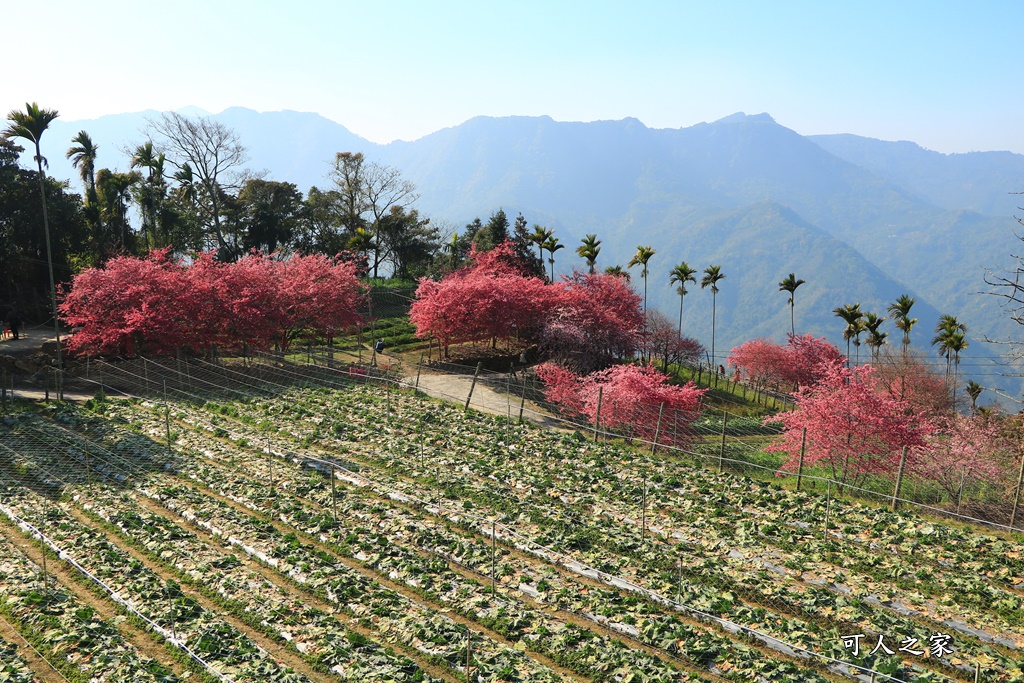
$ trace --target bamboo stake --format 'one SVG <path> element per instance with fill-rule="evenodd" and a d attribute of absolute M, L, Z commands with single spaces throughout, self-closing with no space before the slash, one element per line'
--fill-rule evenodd
<path fill-rule="evenodd" d="M 479 361 L 474 374 L 474 375 L 468 395 L 466 401 L 464 410 L 468 411 L 473 393 L 476 385 L 479 374 L 482 368 L 482 361 Z"/>
<path fill-rule="evenodd" d="M 599 438 L 600 422 L 603 394 L 603 387 L 599 386 L 598 398 L 594 432 L 594 442 L 597 443 Z"/>
<path fill-rule="evenodd" d="M 904 446 L 902 450 L 895 488 L 891 504 L 891 509 L 893 512 L 897 511 L 899 503 L 899 498 L 901 490 L 908 448 L 907 446 Z"/>
<path fill-rule="evenodd" d="M 802 437 L 797 479 L 796 491 L 801 491 L 802 476 L 804 465 L 804 461 L 806 445 L 806 437 L 807 431 L 805 426 L 802 430 Z"/>
<path fill-rule="evenodd" d="M 827 481 L 827 492 L 826 513 L 824 531 L 824 539 L 827 543 L 828 535 L 830 516 L 831 490 L 831 481 L 829 478 Z"/>
<path fill-rule="evenodd" d="M 492 596 L 496 595 L 495 578 L 496 543 L 496 524 L 495 520 L 492 520 L 491 539 L 491 580 Z"/>

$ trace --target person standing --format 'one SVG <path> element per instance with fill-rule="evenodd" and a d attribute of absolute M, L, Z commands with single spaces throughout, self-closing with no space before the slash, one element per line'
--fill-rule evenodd
<path fill-rule="evenodd" d="M 7 322 L 12 334 L 12 338 L 15 340 L 19 339 L 19 329 L 21 324 L 21 320 L 16 310 L 12 307 L 8 312 L 7 317 Z"/>

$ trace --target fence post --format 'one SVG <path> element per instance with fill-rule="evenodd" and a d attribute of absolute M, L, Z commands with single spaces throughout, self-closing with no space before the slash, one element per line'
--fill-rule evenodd
<path fill-rule="evenodd" d="M 723 423 L 721 437 L 720 454 L 718 466 L 718 472 L 722 474 L 724 466 L 724 454 L 726 442 L 726 433 L 728 413 L 723 408 Z"/>
<path fill-rule="evenodd" d="M 147 393 L 149 392 L 148 365 L 147 360 L 143 355 L 142 359 L 144 375 L 145 392 Z"/>
<path fill-rule="evenodd" d="M 1022 481 L 1024 481 L 1024 457 L 1022 457 L 1021 466 L 1016 487 L 1013 508 L 1011 515 L 1010 524 L 1011 530 L 1014 526 L 1021 492 Z"/>
<path fill-rule="evenodd" d="M 597 443 L 599 438 L 600 422 L 603 393 L 603 387 L 599 386 L 596 415 L 595 419 L 594 442 Z"/>
<path fill-rule="evenodd" d="M 660 405 L 658 419 L 654 436 L 654 440 L 652 444 L 651 453 L 652 457 L 655 454 L 660 433 L 660 432 L 665 404 L 663 401 Z"/>
<path fill-rule="evenodd" d="M 269 469 L 269 473 L 270 489 L 272 496 L 274 493 L 274 480 L 273 459 L 271 450 L 271 446 L 270 435 L 268 431 L 267 438 L 267 450 Z"/>
<path fill-rule="evenodd" d="M 893 512 L 897 511 L 898 507 L 907 454 L 908 450 L 908 446 L 904 446 L 902 450 L 895 488 L 891 504 L 891 509 Z"/>
<path fill-rule="evenodd" d="M 802 435 L 800 455 L 797 478 L 796 491 L 801 491 L 802 475 L 804 465 L 804 461 L 806 444 L 806 426 L 802 430 Z"/>
<path fill-rule="evenodd" d="M 47 402 L 49 401 L 49 377 L 51 370 L 48 366 L 45 373 L 44 382 L 44 388 L 45 396 L 44 400 Z"/>
<path fill-rule="evenodd" d="M 496 524 L 495 520 L 492 520 L 491 539 L 491 580 L 492 596 L 496 595 L 495 578 L 496 541 L 496 536 L 495 532 Z"/>
<path fill-rule="evenodd" d="M 527 378 L 524 370 L 522 381 L 521 402 L 519 410 L 518 424 L 522 424 L 523 420 L 524 411 L 525 405 L 525 395 Z"/>
<path fill-rule="evenodd" d="M 467 412 L 470 405 L 471 400 L 479 374 L 482 368 L 482 361 L 479 361 L 474 374 L 474 375 L 468 395 L 466 401 L 464 409 Z"/>
<path fill-rule="evenodd" d="M 961 509 L 962 495 L 964 487 L 966 475 L 966 466 L 962 466 L 962 475 L 960 484 L 958 489 L 957 496 L 957 503 L 956 514 L 959 515 Z"/>
<path fill-rule="evenodd" d="M 415 389 L 418 391 L 422 366 L 424 358 L 424 354 L 422 352 L 420 358 L 417 368 L 417 373 L 415 385 Z"/>
<path fill-rule="evenodd" d="M 1 379 L 0 380 L 0 397 L 6 404 L 7 398 L 7 370 L 4 368 L 0 374 Z"/>

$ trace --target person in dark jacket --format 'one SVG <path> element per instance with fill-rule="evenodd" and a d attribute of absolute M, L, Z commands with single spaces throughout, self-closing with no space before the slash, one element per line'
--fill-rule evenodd
<path fill-rule="evenodd" d="M 13 339 L 15 340 L 19 339 L 19 329 L 21 324 L 21 320 L 17 312 L 13 307 L 7 312 L 6 321 L 11 331 Z"/>

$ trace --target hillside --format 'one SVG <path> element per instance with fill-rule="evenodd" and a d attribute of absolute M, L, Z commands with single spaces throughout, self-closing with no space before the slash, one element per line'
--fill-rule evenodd
<path fill-rule="evenodd" d="M 952 313 L 968 324 L 971 344 L 967 357 L 1003 352 L 985 345 L 983 339 L 1014 339 L 1020 334 L 995 297 L 982 296 L 984 271 L 1010 265 L 1017 246 L 1010 194 L 1024 185 L 1024 156 L 1005 153 L 936 154 L 907 143 L 890 143 L 844 135 L 805 137 L 779 124 L 766 114 L 732 116 L 682 129 L 650 129 L 635 119 L 586 123 L 557 122 L 548 117 L 478 117 L 411 142 L 376 145 L 315 114 L 292 112 L 259 113 L 235 107 L 215 117 L 235 129 L 250 149 L 251 168 L 306 188 L 326 185 L 327 161 L 338 151 L 358 151 L 397 168 L 419 188 L 419 210 L 443 225 L 457 227 L 502 207 L 511 218 L 521 211 L 528 221 L 553 227 L 566 249 L 558 253 L 556 269 L 564 273 L 581 264 L 572 252 L 582 235 L 595 232 L 604 242 L 598 265 L 626 264 L 639 243 L 655 247 L 649 283 L 651 304 L 671 314 L 679 303 L 666 275 L 681 259 L 700 269 L 719 262 L 728 278 L 723 284 L 717 347 L 723 350 L 756 334 L 782 339 L 787 331 L 784 299 L 775 286 L 790 271 L 808 282 L 799 293 L 798 315 L 805 331 L 839 340 L 842 326 L 830 315 L 834 307 L 855 302 L 878 313 L 898 294 L 906 292 L 918 298 L 919 334 L 912 337 L 919 346 L 928 338 L 939 313 Z M 102 151 L 98 164 L 128 164 L 112 152 L 139 138 L 143 115 L 120 115 L 89 122 L 55 122 L 43 148 L 57 177 L 75 177 L 62 154 L 65 143 L 79 128 L 89 128 Z M 687 297 L 691 333 L 709 344 L 706 292 Z M 1013 394 L 1019 389 L 989 369 L 982 383 L 1001 382 Z"/>

